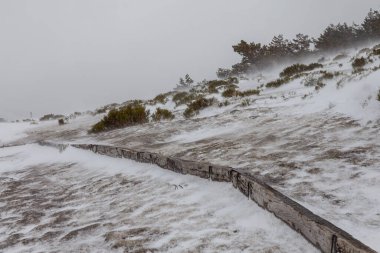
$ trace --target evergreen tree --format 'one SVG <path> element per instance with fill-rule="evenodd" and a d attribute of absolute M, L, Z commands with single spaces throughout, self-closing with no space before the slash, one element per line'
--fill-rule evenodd
<path fill-rule="evenodd" d="M 380 37 L 380 15 L 379 11 L 375 11 L 371 9 L 367 16 L 366 17 L 362 25 L 364 31 L 367 39 L 379 39 Z"/>
<path fill-rule="evenodd" d="M 191 78 L 188 73 L 187 75 L 186 73 L 185 78 L 185 82 L 186 86 L 191 86 L 194 82 L 192 78 L 191 80 Z"/>

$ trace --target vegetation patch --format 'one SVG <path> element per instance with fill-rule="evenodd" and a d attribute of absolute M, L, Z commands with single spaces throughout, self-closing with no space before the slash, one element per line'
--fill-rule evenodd
<path fill-rule="evenodd" d="M 228 81 L 224 80 L 210 80 L 212 81 L 208 81 L 207 84 L 208 92 L 211 93 L 218 93 L 217 87 L 218 88 L 223 86 L 227 86 L 231 84 Z"/>
<path fill-rule="evenodd" d="M 42 121 L 55 120 L 63 118 L 66 118 L 64 117 L 66 116 L 62 115 L 47 114 L 45 115 L 38 120 Z"/>
<path fill-rule="evenodd" d="M 167 101 L 167 95 L 169 94 L 160 94 L 156 96 L 153 100 L 153 101 L 155 104 L 158 103 L 165 104 Z"/>
<path fill-rule="evenodd" d="M 129 126 L 145 123 L 149 121 L 149 112 L 144 105 L 140 104 L 131 104 L 124 107 L 118 109 L 114 109 L 110 110 L 108 114 L 99 122 L 93 126 L 89 132 L 92 133 L 96 133 Z"/>
<path fill-rule="evenodd" d="M 250 105 L 251 103 L 250 99 L 246 98 L 241 101 L 241 105 L 242 107 L 246 107 Z"/>
<path fill-rule="evenodd" d="M 322 68 L 323 66 L 322 64 L 318 63 L 312 63 L 308 65 L 302 64 L 295 64 L 290 66 L 286 68 L 280 73 L 280 77 L 290 77 L 303 72 L 310 71 L 311 71 L 317 68 Z"/>
<path fill-rule="evenodd" d="M 260 94 L 260 90 L 258 89 L 251 89 L 241 92 L 238 93 L 239 96 L 244 97 L 255 95 L 259 95 Z"/>
<path fill-rule="evenodd" d="M 172 112 L 166 109 L 157 108 L 155 112 L 155 113 L 152 114 L 152 119 L 155 121 L 167 120 L 171 120 L 175 118 L 175 117 Z"/>
<path fill-rule="evenodd" d="M 364 67 L 366 64 L 366 59 L 363 57 L 359 58 L 357 58 L 353 61 L 352 66 L 352 67 L 356 69 Z"/>
<path fill-rule="evenodd" d="M 179 105 L 187 104 L 189 103 L 197 98 L 197 95 L 193 93 L 184 92 L 181 92 L 177 93 L 173 96 L 172 101 L 175 102 L 176 106 L 181 106 Z"/>
<path fill-rule="evenodd" d="M 185 110 L 183 114 L 185 118 L 190 118 L 200 113 L 199 112 L 199 111 L 210 106 L 214 103 L 215 99 L 213 98 L 208 99 L 201 97 L 194 101 L 189 104 L 188 103 L 188 108 Z"/>
<path fill-rule="evenodd" d="M 380 91 L 379 89 L 377 96 L 377 100 L 380 101 Z"/>
<path fill-rule="evenodd" d="M 289 77 L 283 77 L 285 78 L 280 78 L 276 80 L 270 82 L 266 84 L 266 87 L 269 88 L 275 88 L 279 87 L 284 84 L 289 83 L 292 79 Z"/>
<path fill-rule="evenodd" d="M 380 48 L 376 49 L 374 49 L 372 53 L 374 55 L 380 55 Z"/>
<path fill-rule="evenodd" d="M 222 96 L 226 98 L 233 97 L 237 96 L 239 93 L 236 88 L 237 88 L 236 86 L 232 85 L 229 86 L 223 91 Z"/>

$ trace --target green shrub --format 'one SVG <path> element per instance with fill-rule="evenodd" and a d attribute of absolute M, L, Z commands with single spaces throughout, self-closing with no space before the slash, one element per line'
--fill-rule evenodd
<path fill-rule="evenodd" d="M 42 121 L 55 120 L 62 118 L 66 118 L 64 117 L 66 116 L 62 115 L 47 114 L 45 115 L 38 120 Z"/>
<path fill-rule="evenodd" d="M 336 73 L 333 73 L 325 71 L 321 71 L 322 77 L 321 75 L 321 79 L 329 79 L 329 80 L 333 79 Z"/>
<path fill-rule="evenodd" d="M 373 51 L 373 55 L 380 55 L 380 49 L 374 49 Z"/>
<path fill-rule="evenodd" d="M 142 124 L 149 121 L 149 112 L 144 105 L 138 104 L 130 104 L 130 105 L 117 109 L 113 109 L 109 111 L 109 112 L 101 121 L 96 124 L 91 128 L 90 132 L 95 133 L 114 129 L 121 128 L 138 124 Z"/>
<path fill-rule="evenodd" d="M 227 100 L 224 101 L 219 103 L 218 106 L 220 107 L 227 106 L 231 103 Z"/>
<path fill-rule="evenodd" d="M 241 102 L 241 106 L 244 107 L 251 105 L 250 104 L 250 99 L 246 98 L 247 99 L 243 99 Z"/>
<path fill-rule="evenodd" d="M 167 102 L 167 94 L 160 94 L 156 96 L 153 100 L 155 103 L 159 103 L 164 104 Z"/>
<path fill-rule="evenodd" d="M 206 85 L 207 85 L 208 89 L 208 92 L 211 93 L 218 93 L 218 92 L 217 88 L 222 86 L 226 86 L 230 84 L 231 83 L 225 80 L 210 80 L 212 81 L 208 81 Z"/>
<path fill-rule="evenodd" d="M 260 94 L 260 90 L 258 89 L 251 89 L 249 90 L 248 90 L 241 92 L 238 93 L 239 96 L 243 97 L 255 95 L 259 95 Z"/>
<path fill-rule="evenodd" d="M 172 112 L 166 109 L 157 108 L 155 112 L 155 113 L 152 114 L 152 119 L 155 121 L 167 120 L 171 120 L 175 118 L 175 117 Z"/>
<path fill-rule="evenodd" d="M 318 90 L 326 86 L 326 84 L 321 81 L 318 81 L 316 85 L 315 86 L 315 90 Z"/>
<path fill-rule="evenodd" d="M 197 95 L 193 93 L 184 92 L 180 92 L 178 93 L 177 93 L 173 96 L 172 101 L 175 102 L 176 106 L 182 105 L 183 104 L 187 104 L 191 102 L 192 101 L 197 98 Z"/>
<path fill-rule="evenodd" d="M 280 78 L 274 81 L 272 81 L 266 84 L 266 87 L 269 88 L 276 88 L 291 81 L 291 78 L 287 77 L 283 77 L 285 78 Z"/>
<path fill-rule="evenodd" d="M 379 89 L 377 96 L 377 100 L 380 101 L 380 91 Z"/>
<path fill-rule="evenodd" d="M 366 64 L 366 59 L 363 57 L 359 58 L 357 58 L 353 61 L 352 66 L 354 68 L 361 68 L 365 66 Z"/>
<path fill-rule="evenodd" d="M 189 118 L 194 116 L 198 114 L 200 110 L 201 110 L 212 105 L 215 100 L 213 99 L 215 98 L 208 99 L 201 97 L 194 101 L 189 104 L 188 103 L 188 108 L 185 110 L 183 114 L 185 118 Z"/>
<path fill-rule="evenodd" d="M 238 90 L 237 92 L 236 87 L 232 86 L 227 87 L 224 91 L 223 90 L 222 96 L 227 98 L 228 97 L 233 97 L 238 95 Z"/>
<path fill-rule="evenodd" d="M 317 68 L 322 68 L 323 66 L 322 64 L 316 63 L 312 63 L 308 65 L 300 64 L 295 64 L 290 66 L 286 68 L 280 73 L 280 77 L 290 77 L 297 74 L 307 71 L 309 71 L 313 70 Z"/>

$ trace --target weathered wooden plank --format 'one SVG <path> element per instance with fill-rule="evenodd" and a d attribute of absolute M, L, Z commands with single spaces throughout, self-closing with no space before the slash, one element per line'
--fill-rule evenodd
<path fill-rule="evenodd" d="M 231 176 L 232 168 L 228 167 L 214 165 L 210 165 L 209 167 L 210 171 L 210 178 L 212 181 L 227 182 L 231 182 Z"/>

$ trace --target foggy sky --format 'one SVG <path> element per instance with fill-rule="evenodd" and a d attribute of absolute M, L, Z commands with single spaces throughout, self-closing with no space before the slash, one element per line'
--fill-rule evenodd
<path fill-rule="evenodd" d="M 283 34 L 287 37 L 291 37 L 300 32 L 317 37 L 328 24 L 342 22 L 361 22 L 371 8 L 380 9 L 379 0 L 229 0 L 45 0 L 0 0 L 0 117 L 11 119 L 28 117 L 30 111 L 37 116 L 49 113 L 68 113 L 90 109 L 113 102 L 122 102 L 129 99 L 150 98 L 159 93 L 173 89 L 180 77 L 188 73 L 197 81 L 206 78 L 214 78 L 217 67 L 229 67 L 240 59 L 232 50 L 231 46 L 241 40 L 267 43 L 274 35 Z"/>

